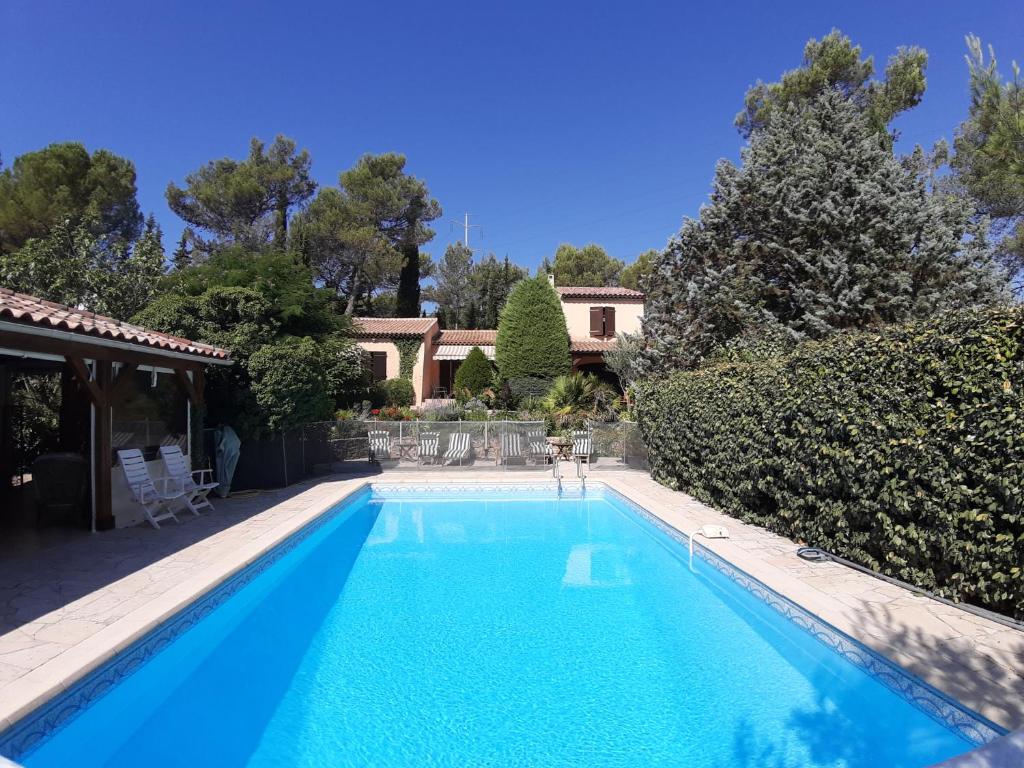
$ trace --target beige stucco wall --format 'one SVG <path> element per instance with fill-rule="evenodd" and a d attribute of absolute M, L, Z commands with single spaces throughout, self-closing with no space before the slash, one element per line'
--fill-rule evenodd
<path fill-rule="evenodd" d="M 387 378 L 398 378 L 400 374 L 400 358 L 398 348 L 394 342 L 387 339 L 376 338 L 356 340 L 360 347 L 370 352 L 386 352 L 386 372 Z M 425 389 L 429 393 L 429 365 L 426 371 L 424 363 L 426 347 L 433 332 L 421 339 L 412 373 L 411 379 L 415 393 L 415 405 L 419 405 L 423 401 Z"/>
<path fill-rule="evenodd" d="M 590 336 L 590 307 L 615 307 L 615 312 L 616 333 L 640 333 L 644 309 L 643 301 L 639 300 L 624 301 L 620 300 L 596 299 L 573 299 L 561 298 L 562 306 L 566 319 L 567 326 L 570 337 L 579 338 L 585 338 Z"/>

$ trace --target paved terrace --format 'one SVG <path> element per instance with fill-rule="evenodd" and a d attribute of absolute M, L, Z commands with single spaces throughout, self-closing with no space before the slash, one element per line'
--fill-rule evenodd
<path fill-rule="evenodd" d="M 94 535 L 82 534 L 21 548 L 0 544 L 0 729 L 22 716 L 259 555 L 367 481 L 419 483 L 551 482 L 548 473 L 463 472 L 450 470 L 416 472 L 403 469 L 360 478 L 334 477 L 274 491 L 217 502 L 217 511 L 154 530 L 146 526 Z M 796 557 L 794 542 L 721 515 L 684 494 L 661 487 L 641 472 L 603 472 L 591 478 L 625 493 L 678 529 L 688 531 L 710 522 L 729 526 L 729 540 L 701 540 L 702 544 L 781 593 L 997 723 L 1012 729 L 1024 727 L 1024 633 L 930 600 L 836 564 L 809 564 Z"/>

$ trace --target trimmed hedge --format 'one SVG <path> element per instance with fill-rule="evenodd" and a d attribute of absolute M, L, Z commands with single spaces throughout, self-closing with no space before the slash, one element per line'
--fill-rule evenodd
<path fill-rule="evenodd" d="M 518 379 L 532 378 L 552 380 L 571 371 L 571 356 L 565 318 L 557 292 L 543 275 L 518 282 L 512 290 L 500 316 L 495 343 L 496 364 L 502 379 L 511 382 Z"/>
<path fill-rule="evenodd" d="M 639 383 L 636 411 L 650 455 L 652 474 L 659 482 L 685 491 L 731 515 L 829 551 L 950 598 L 975 603 L 1019 618 L 1024 616 L 1024 434 L 1024 308 L 950 314 L 936 321 L 891 327 L 877 333 L 849 333 L 802 345 L 786 357 L 750 363 L 725 363 Z"/>

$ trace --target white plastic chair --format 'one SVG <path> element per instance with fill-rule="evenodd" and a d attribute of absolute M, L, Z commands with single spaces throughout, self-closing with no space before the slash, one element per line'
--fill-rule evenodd
<path fill-rule="evenodd" d="M 181 486 L 170 477 L 160 478 L 162 489 L 158 490 L 150 474 L 141 450 L 137 449 L 126 449 L 117 451 L 119 461 L 133 500 L 140 505 L 147 520 L 156 529 L 160 528 L 159 522 L 169 518 L 179 522 L 170 506 L 170 502 L 185 499 L 185 493 Z"/>
<path fill-rule="evenodd" d="M 159 452 L 163 462 L 166 474 L 175 481 L 184 493 L 185 504 L 197 517 L 201 508 L 214 508 L 207 497 L 210 492 L 220 484 L 212 480 L 212 469 L 191 470 L 189 462 L 184 455 L 178 445 L 160 446 Z M 208 478 L 204 482 L 204 474 Z"/>

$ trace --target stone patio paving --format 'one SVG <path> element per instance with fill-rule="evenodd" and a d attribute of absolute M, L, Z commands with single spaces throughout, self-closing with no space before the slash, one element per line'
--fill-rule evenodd
<path fill-rule="evenodd" d="M 365 477 L 337 477 L 217 502 L 217 511 L 154 530 L 146 527 L 68 536 L 23 547 L 0 545 L 0 728 L 21 717 L 283 539 L 367 481 L 394 483 L 450 483 L 551 482 L 547 472 L 527 473 L 402 470 Z M 812 564 L 795 557 L 796 545 L 786 539 L 726 517 L 683 494 L 661 487 L 641 472 L 608 472 L 593 476 L 590 483 L 604 483 L 624 493 L 678 529 L 688 531 L 707 523 L 726 524 L 732 536 L 726 540 L 700 540 L 705 546 L 795 602 L 999 724 L 1012 729 L 1024 727 L 1024 632 L 1017 631 L 832 563 Z"/>

